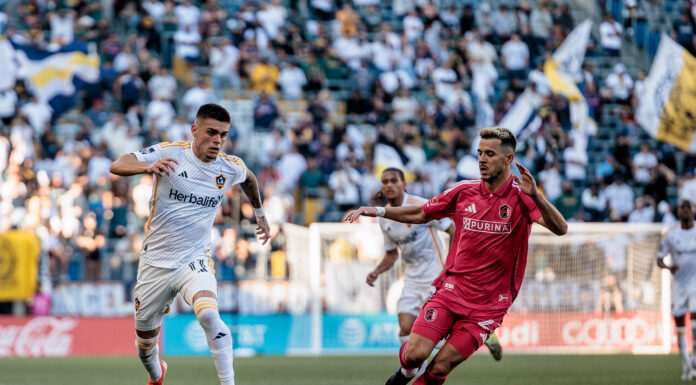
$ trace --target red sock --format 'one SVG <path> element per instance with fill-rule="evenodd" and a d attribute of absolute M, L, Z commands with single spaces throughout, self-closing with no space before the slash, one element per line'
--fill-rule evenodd
<path fill-rule="evenodd" d="M 443 385 L 448 375 L 442 376 L 436 376 L 431 373 L 429 368 L 427 368 L 424 374 L 417 378 L 413 385 Z"/>

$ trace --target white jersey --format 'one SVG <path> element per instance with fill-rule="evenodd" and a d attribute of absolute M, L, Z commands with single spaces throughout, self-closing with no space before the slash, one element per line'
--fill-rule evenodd
<path fill-rule="evenodd" d="M 658 257 L 663 258 L 671 253 L 673 263 L 679 267 L 674 274 L 674 284 L 679 286 L 682 291 L 696 294 L 696 225 L 687 230 L 683 229 L 679 226 L 674 228 L 665 235 L 660 244 L 658 252 Z"/>
<path fill-rule="evenodd" d="M 240 158 L 220 153 L 214 161 L 206 163 L 197 158 L 193 153 L 191 140 L 180 142 L 163 142 L 133 153 L 139 161 L 150 162 L 169 157 L 176 159 L 180 164 L 174 164 L 175 170 L 170 176 L 155 176 L 152 198 L 150 200 L 150 213 L 146 226 L 146 234 L 141 255 L 141 260 L 152 266 L 174 269 L 201 255 L 211 247 L 210 234 L 216 212 L 226 192 L 233 186 L 245 181 L 247 172 L 245 164 Z"/>
<path fill-rule="evenodd" d="M 409 283 L 421 285 L 431 283 L 443 270 L 446 258 L 444 246 L 437 234 L 437 230 L 446 231 L 453 222 L 448 217 L 440 220 L 434 220 L 424 224 L 406 224 L 380 217 L 378 221 L 383 233 L 385 249 L 389 251 L 399 248 L 405 265 L 405 284 Z M 427 199 L 405 194 L 402 206 L 420 206 L 426 203 Z"/>

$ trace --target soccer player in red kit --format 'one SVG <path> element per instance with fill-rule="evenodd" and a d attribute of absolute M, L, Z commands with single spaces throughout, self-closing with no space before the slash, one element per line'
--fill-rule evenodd
<path fill-rule="evenodd" d="M 437 290 L 423 307 L 412 329 L 409 342 L 402 346 L 399 355 L 401 366 L 387 381 L 386 385 L 405 385 L 414 377 L 422 363 L 430 356 L 438 341 L 446 337 L 446 342 L 414 385 L 443 384 L 448 374 L 478 349 L 502 322 L 504 316 L 518 294 L 525 273 L 529 235 L 534 221 L 558 235 L 566 234 L 567 224 L 561 215 L 537 189 L 536 183 L 530 172 L 517 162 L 522 178 L 513 175 L 511 171 L 517 139 L 508 129 L 495 127 L 481 130 L 478 157 L 481 179 L 462 181 L 421 206 L 381 207 L 362 207 L 347 214 L 343 220 L 354 223 L 360 215 L 375 217 L 379 216 L 405 223 L 423 223 L 446 217 L 452 218 L 455 225 L 455 234 L 444 271 L 432 284 Z"/>

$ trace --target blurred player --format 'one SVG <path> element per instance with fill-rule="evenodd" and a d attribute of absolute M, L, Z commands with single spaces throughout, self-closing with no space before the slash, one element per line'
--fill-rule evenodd
<path fill-rule="evenodd" d="M 450 218 L 431 221 L 425 224 L 405 224 L 384 218 L 377 218 L 383 234 L 386 253 L 375 269 L 367 275 L 366 282 L 372 287 L 379 275 L 389 270 L 399 257 L 399 249 L 405 264 L 404 285 L 397 307 L 400 330 L 399 336 L 402 343 L 407 343 L 413 325 L 422 306 L 431 295 L 431 283 L 443 270 L 445 258 L 443 245 L 437 234 L 437 230 L 448 231 L 451 241 L 454 237 L 455 227 Z M 382 195 L 387 201 L 389 207 L 410 206 L 422 206 L 428 200 L 406 193 L 406 184 L 403 171 L 397 168 L 388 168 L 382 174 Z M 494 358 L 499 361 L 502 357 L 502 349 L 497 338 L 493 335 L 485 342 Z"/>
<path fill-rule="evenodd" d="M 166 370 L 166 363 L 158 357 L 158 339 L 163 317 L 177 293 L 181 293 L 185 301 L 193 307 L 196 316 L 204 331 L 222 385 L 234 385 L 232 340 L 229 329 L 221 319 L 217 307 L 217 283 L 214 274 L 210 240 L 210 232 L 216 212 L 227 190 L 239 184 L 254 208 L 258 225 L 257 234 L 264 245 L 270 237 L 269 226 L 264 216 L 257 180 L 241 159 L 220 152 L 230 127 L 230 116 L 224 108 L 215 104 L 207 104 L 200 107 L 191 130 L 194 140 L 174 143 L 164 142 L 121 157 L 112 164 L 110 172 L 123 176 L 150 173 L 156 174 L 150 206 L 150 215 L 146 225 L 146 233 L 139 264 L 135 292 L 135 315 L 136 345 L 139 356 L 149 375 L 148 384 L 162 385 Z"/>
<path fill-rule="evenodd" d="M 521 172 L 521 179 L 510 172 L 517 140 L 513 134 L 506 128 L 487 128 L 480 131 L 481 139 L 478 148 L 478 158 L 481 180 L 464 180 L 420 206 L 390 207 L 363 207 L 347 214 L 345 220 L 352 223 L 361 215 L 383 217 L 405 223 L 426 223 L 434 219 L 453 218 L 456 230 L 444 271 L 433 283 L 437 290 L 423 307 L 413 326 L 409 342 L 403 345 L 400 352 L 401 367 L 387 380 L 386 385 L 406 384 L 414 377 L 422 363 L 429 357 L 437 342 L 446 337 L 446 342 L 414 385 L 443 384 L 451 371 L 479 348 L 502 322 L 504 316 L 518 294 L 525 273 L 529 235 L 533 222 L 537 222 L 559 236 L 567 232 L 567 224 L 560 213 L 538 192 L 535 180 L 527 169 L 516 163 Z"/>
<path fill-rule="evenodd" d="M 696 379 L 696 360 L 689 358 L 685 330 L 685 316 L 687 311 L 691 313 L 690 318 L 690 324 L 692 331 L 692 355 L 696 350 L 696 227 L 694 227 L 694 213 L 693 202 L 688 199 L 683 198 L 678 201 L 678 217 L 680 221 L 680 225 L 671 228 L 664 237 L 659 245 L 657 264 L 662 268 L 668 269 L 673 273 L 672 292 L 672 314 L 674 318 L 677 330 L 677 340 L 683 368 L 682 380 Z M 667 255 L 671 255 L 672 263 L 668 266 L 664 260 Z"/>

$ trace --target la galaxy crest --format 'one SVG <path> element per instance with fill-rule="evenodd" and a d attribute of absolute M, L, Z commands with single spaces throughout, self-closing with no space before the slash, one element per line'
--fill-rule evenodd
<path fill-rule="evenodd" d="M 225 186 L 226 180 L 226 178 L 222 173 L 216 177 L 215 180 L 216 185 L 219 190 L 220 190 Z"/>

